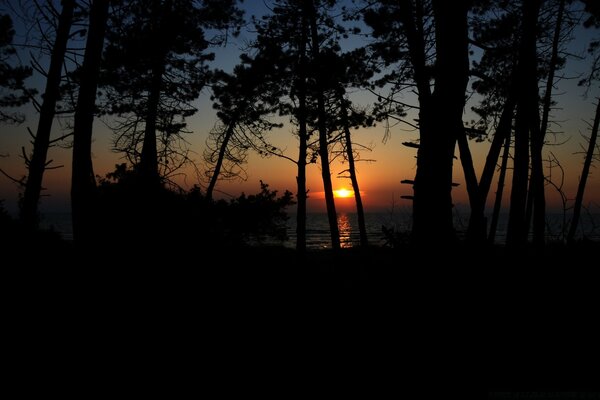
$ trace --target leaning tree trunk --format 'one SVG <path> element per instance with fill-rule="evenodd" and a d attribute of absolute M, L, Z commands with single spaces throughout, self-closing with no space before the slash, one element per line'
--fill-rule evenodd
<path fill-rule="evenodd" d="M 318 118 L 317 122 L 319 134 L 319 154 L 321 161 L 321 166 L 325 197 L 332 247 L 335 250 L 340 248 L 340 241 L 336 210 L 329 162 L 328 135 L 326 117 L 325 100 L 323 90 L 325 83 L 320 68 L 316 72 L 316 84 L 317 112 Z M 319 40 L 317 28 L 316 11 L 312 0 L 308 0 L 305 2 L 310 23 L 312 52 L 313 58 L 318 65 L 320 58 Z"/>
<path fill-rule="evenodd" d="M 504 148 L 498 181 L 493 212 L 491 221 L 489 234 L 488 239 L 489 244 L 494 244 L 497 228 L 501 207 L 505 180 L 510 150 L 511 137 L 509 133 L 505 140 Z"/>
<path fill-rule="evenodd" d="M 43 177 L 47 164 L 47 155 L 50 144 L 50 135 L 55 113 L 56 103 L 58 99 L 62 68 L 70 32 L 75 4 L 75 0 L 63 0 L 61 13 L 59 19 L 55 42 L 52 51 L 44 95 L 39 117 L 38 125 L 34 141 L 32 154 L 28 164 L 29 171 L 21 206 L 20 215 L 23 222 L 28 228 L 35 228 L 38 223 L 38 205 L 41 192 Z"/>
<path fill-rule="evenodd" d="M 472 156 L 469 147 L 465 130 L 459 133 L 457 139 L 459 148 L 461 164 L 463 168 L 471 210 L 470 218 L 467 233 L 467 241 L 473 244 L 479 244 L 485 242 L 486 224 L 484 212 L 485 207 L 479 205 L 481 198 L 479 194 L 479 190 L 477 178 L 475 172 Z"/>
<path fill-rule="evenodd" d="M 228 144 L 233 133 L 236 122 L 235 123 L 235 119 L 228 123 L 219 151 L 217 161 L 216 161 L 213 173 L 206 191 L 206 197 L 209 201 L 212 200 L 213 192 L 217 182 L 221 170 Z"/>
<path fill-rule="evenodd" d="M 479 209 L 478 211 L 471 212 L 480 215 L 484 215 L 486 205 L 494 174 L 503 145 L 507 140 L 510 142 L 511 131 L 515 105 L 514 89 L 512 84 L 510 89 L 500 117 L 498 125 L 491 143 L 481 175 L 478 186 L 478 193 L 479 199 L 476 205 Z M 480 220 L 469 221 L 469 232 L 478 232 L 480 227 L 476 226 L 471 227 L 472 223 L 476 225 L 480 223 Z"/>
<path fill-rule="evenodd" d="M 600 99 L 599 97 L 591 134 L 589 141 L 588 148 L 582 171 L 577 193 L 573 211 L 573 216 L 567 238 L 567 243 L 573 243 L 580 218 L 580 214 L 582 206 L 584 193 L 596 145 L 598 132 L 600 123 Z"/>
<path fill-rule="evenodd" d="M 360 245 L 363 246 L 367 246 L 368 242 L 365 219 L 363 204 L 357 177 L 356 172 L 354 156 L 352 145 L 351 134 L 348 121 L 345 100 L 341 95 L 340 97 L 340 103 L 341 109 L 340 109 L 344 131 L 345 138 L 346 156 L 348 163 L 348 170 L 350 177 L 355 198 L 359 229 Z"/>
<path fill-rule="evenodd" d="M 93 123 L 96 95 L 101 58 L 108 14 L 108 0 L 95 0 L 92 4 L 89 19 L 89 27 L 85 53 L 81 73 L 81 81 L 74 119 L 74 128 L 71 199 L 73 228 L 73 238 L 76 243 L 90 244 L 95 231 L 94 218 L 97 211 L 94 209 L 96 185 L 91 156 Z"/>

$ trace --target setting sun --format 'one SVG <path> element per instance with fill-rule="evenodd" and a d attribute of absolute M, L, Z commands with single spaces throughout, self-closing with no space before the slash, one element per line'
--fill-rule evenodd
<path fill-rule="evenodd" d="M 354 194 L 355 193 L 351 190 L 347 190 L 349 189 L 342 188 L 342 189 L 335 190 L 334 193 L 335 197 L 340 198 L 348 198 L 353 196 Z"/>

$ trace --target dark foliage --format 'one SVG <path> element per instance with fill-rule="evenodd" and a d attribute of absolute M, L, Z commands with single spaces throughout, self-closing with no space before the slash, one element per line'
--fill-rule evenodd
<path fill-rule="evenodd" d="M 24 86 L 24 80 L 32 74 L 31 68 L 20 66 L 13 66 L 12 62 L 17 50 L 11 45 L 15 33 L 10 15 L 0 15 L 0 122 L 7 123 L 21 123 L 24 119 L 23 115 L 16 113 L 7 112 L 6 108 L 16 107 L 24 104 L 28 101 L 29 96 Z"/>
<path fill-rule="evenodd" d="M 261 191 L 254 195 L 242 195 L 229 201 L 222 200 L 214 201 L 208 200 L 196 186 L 188 192 L 177 192 L 164 188 L 148 188 L 134 171 L 122 164 L 116 166 L 116 170 L 100 180 L 99 193 L 101 205 L 98 210 L 101 236 L 100 241 L 112 246 L 126 246 L 132 242 L 144 244 L 138 251 L 162 253 L 169 246 L 175 246 L 186 251 L 185 245 L 197 248 L 235 247 L 268 242 L 274 243 L 286 239 L 286 208 L 293 203 L 291 193 L 287 191 L 281 196 L 277 196 L 277 191 L 270 190 L 267 184 L 261 183 Z"/>

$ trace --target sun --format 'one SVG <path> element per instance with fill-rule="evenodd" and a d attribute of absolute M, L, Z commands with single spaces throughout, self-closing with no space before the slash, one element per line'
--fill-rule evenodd
<path fill-rule="evenodd" d="M 355 193 L 351 190 L 347 190 L 349 189 L 342 188 L 334 191 L 334 194 L 336 198 L 348 198 L 353 196 L 354 194 Z"/>

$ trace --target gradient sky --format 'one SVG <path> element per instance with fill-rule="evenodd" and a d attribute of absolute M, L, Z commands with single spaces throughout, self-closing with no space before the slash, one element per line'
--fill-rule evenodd
<path fill-rule="evenodd" d="M 411 186 L 399 183 L 404 179 L 413 179 L 416 171 L 415 158 L 416 150 L 403 146 L 401 142 L 414 140 L 419 136 L 407 126 L 397 125 L 389 127 L 391 135 L 384 145 L 385 124 L 381 123 L 373 128 L 353 131 L 354 141 L 372 148 L 371 152 L 362 152 L 361 157 L 375 162 L 358 162 L 358 177 L 366 211 L 387 211 L 410 206 L 410 202 L 399 197 L 412 194 Z M 552 129 L 559 132 L 555 142 L 566 142 L 559 146 L 545 146 L 545 155 L 552 153 L 560 160 L 565 172 L 564 191 L 568 199 L 574 199 L 584 154 L 578 154 L 586 144 L 581 135 L 590 133 L 587 123 L 593 118 L 595 98 L 599 93 L 596 87 L 584 98 L 584 88 L 576 87 L 577 79 L 560 81 L 557 91 L 558 108 L 552 112 L 552 119 L 561 125 L 553 124 Z M 252 153 L 247 167 L 248 181 L 218 182 L 216 196 L 238 195 L 242 192 L 253 193 L 260 191 L 259 181 L 263 180 L 274 189 L 295 191 L 296 166 L 289 161 L 273 157 L 264 158 Z M 24 107 L 28 119 L 20 126 L 0 126 L 0 168 L 18 179 L 26 173 L 20 149 L 23 145 L 29 153 L 31 149 L 27 128 L 35 132 L 37 124 L 37 115 L 31 111 L 31 107 Z M 56 165 L 64 165 L 64 168 L 47 171 L 44 180 L 47 197 L 42 198 L 42 211 L 69 211 L 71 150 L 56 147 L 51 149 L 49 156 Z M 205 140 L 216 120 L 209 98 L 209 94 L 207 90 L 197 102 L 199 112 L 188 120 L 189 129 L 194 132 L 186 137 L 200 169 Z M 93 157 L 95 174 L 103 176 L 114 169 L 115 164 L 124 162 L 120 154 L 111 153 L 111 133 L 102 120 L 96 120 L 94 134 Z M 325 211 L 319 164 L 308 165 L 309 210 Z M 237 60 L 237 55 L 252 35 L 245 31 L 241 36 L 231 41 L 227 49 L 217 49 L 216 66 L 229 71 Z M 283 128 L 270 133 L 273 143 L 286 149 L 286 154 L 297 159 L 297 142 L 291 133 L 294 127 L 287 123 Z M 5 199 L 5 206 L 12 213 L 16 212 L 19 189 L 7 178 L 0 176 L 0 199 Z M 600 175 L 593 167 L 588 183 L 584 205 L 594 203 L 593 209 L 597 212 L 600 208 Z M 454 204 L 468 206 L 462 170 L 458 160 L 455 164 L 454 181 L 461 184 L 453 192 Z M 489 147 L 489 142 L 478 143 L 470 142 L 478 176 Z M 570 50 L 574 54 L 584 55 L 591 33 L 580 31 Z M 347 167 L 334 160 L 332 166 L 334 189 L 351 188 L 349 179 L 336 179 L 336 175 Z M 586 61 L 577 61 L 570 59 L 565 75 L 576 76 L 587 73 L 589 67 Z M 200 182 L 191 167 L 177 180 L 182 186 L 189 187 Z M 547 186 L 548 208 L 562 209 L 560 198 L 552 187 Z M 265 12 L 263 1 L 246 1 L 244 6 L 248 15 Z M 340 211 L 354 211 L 352 198 L 337 198 L 336 205 Z M 352 95 L 363 106 L 368 106 L 374 97 L 366 93 L 357 92 Z M 560 184 L 560 172 L 556 168 L 552 173 L 553 180 Z M 54 122 L 54 136 L 60 136 L 60 123 Z M 414 97 L 409 96 L 404 100 L 416 105 Z M 467 107 L 464 121 L 472 119 Z M 495 183 L 488 200 L 494 200 Z M 505 190 L 505 206 L 511 190 Z M 510 188 L 510 170 L 506 180 Z M 17 37 L 15 42 L 20 42 L 23 38 Z M 40 81 L 33 78 L 30 84 Z"/>

